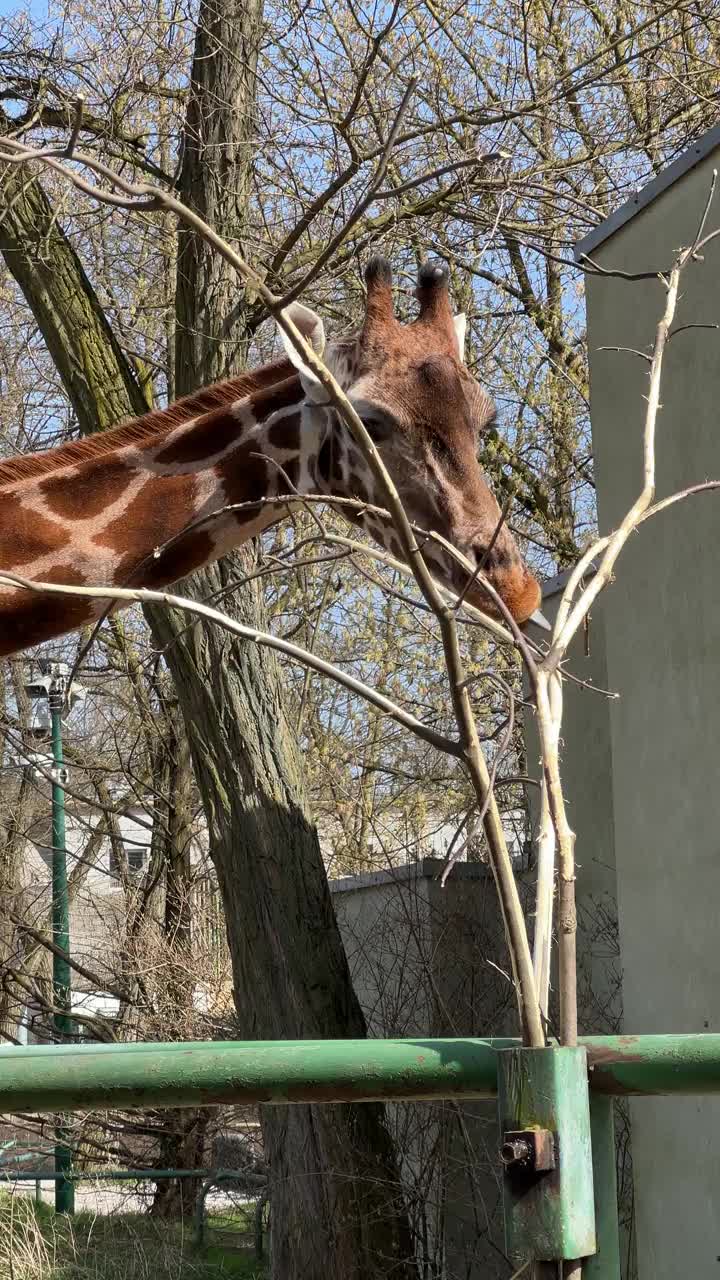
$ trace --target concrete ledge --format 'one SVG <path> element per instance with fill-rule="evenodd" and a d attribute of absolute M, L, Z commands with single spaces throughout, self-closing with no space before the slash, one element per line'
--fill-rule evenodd
<path fill-rule="evenodd" d="M 445 865 L 445 858 L 426 858 L 418 861 L 382 871 L 361 873 L 330 880 L 329 885 L 332 894 L 341 893 L 388 884 L 395 884 L 424 879 L 439 880 Z M 490 874 L 490 867 L 482 862 L 457 862 L 453 868 L 452 873 L 453 879 L 469 880 L 485 880 Z"/>

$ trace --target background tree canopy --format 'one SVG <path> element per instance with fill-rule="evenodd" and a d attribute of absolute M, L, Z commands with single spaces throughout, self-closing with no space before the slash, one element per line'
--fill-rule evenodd
<path fill-rule="evenodd" d="M 400 309 L 411 313 L 417 264 L 430 254 L 449 261 L 457 309 L 469 313 L 469 364 L 496 399 L 497 421 L 482 439 L 481 458 L 532 564 L 546 577 L 575 560 L 595 527 L 581 274 L 572 263 L 572 244 L 718 119 L 718 11 L 714 3 L 496 3 L 308 4 L 76 0 L 5 11 L 0 46 L 0 129 L 35 143 L 66 137 L 83 94 L 82 143 L 114 166 L 174 189 L 244 253 L 275 291 L 313 303 L 332 334 L 353 328 L 362 310 L 362 265 L 379 250 L 395 264 Z M 364 1034 L 324 876 L 408 861 L 461 835 L 472 857 L 483 854 L 463 773 L 339 688 L 164 611 L 125 614 L 102 629 L 83 664 L 84 680 L 95 694 L 70 746 L 75 790 L 93 804 L 111 838 L 114 812 L 134 801 L 153 814 L 151 857 L 139 885 L 115 859 L 126 902 L 119 959 L 105 975 L 122 988 L 121 1015 L 113 1034 L 187 1035 L 196 1018 L 192 980 L 200 952 L 198 893 L 223 896 L 236 1010 L 222 1004 L 217 1026 L 241 1037 Z M 5 455 L 45 448 L 77 433 L 88 433 L 270 357 L 275 339 L 261 306 L 206 246 L 164 214 L 113 211 L 80 195 L 50 172 L 1 172 L 0 444 Z M 304 513 L 265 536 L 262 545 L 197 575 L 187 591 L 220 597 L 227 611 L 299 639 L 443 726 L 448 715 L 437 637 L 423 612 L 369 561 L 318 545 L 314 523 Z M 382 1275 L 378 1254 L 406 1259 L 407 1220 L 385 1187 L 397 1181 L 397 1161 L 380 1109 L 302 1108 L 265 1117 L 265 1142 L 272 1172 L 275 1275 L 347 1277 L 348 1256 L 364 1275 Z M 24 842 L 42 804 L 26 762 L 30 744 L 23 660 L 10 663 L 4 678 L 1 887 L 19 896 Z M 492 756 L 508 716 L 502 681 L 518 689 L 516 661 L 474 629 L 467 640 L 472 673 L 492 669 L 501 679 L 478 684 L 476 708 Z M 17 978 L 5 985 L 2 1026 L 12 1039 L 28 983 L 39 993 L 47 967 L 41 950 L 8 924 L 0 942 Z M 498 768 L 498 793 L 519 859 L 529 838 L 523 748 L 516 733 Z M 162 1161 L 187 1165 L 208 1121 L 164 1119 Z M 382 183 L 365 208 L 363 200 L 409 78 L 419 77 Z M 98 835 L 88 828 L 88 848 L 74 871 L 79 891 Z M 190 858 L 190 834 L 205 830 L 210 857 Z M 54 647 L 72 661 L 85 637 Z M 227 955 L 219 941 L 208 964 L 219 972 Z M 322 1231 L 341 1216 L 331 1252 Z"/>

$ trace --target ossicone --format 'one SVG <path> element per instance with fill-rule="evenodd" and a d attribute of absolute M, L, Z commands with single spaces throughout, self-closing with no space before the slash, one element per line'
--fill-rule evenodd
<path fill-rule="evenodd" d="M 419 314 L 416 323 L 431 325 L 444 332 L 448 339 L 455 343 L 453 320 L 448 287 L 449 283 L 449 271 L 447 265 L 436 260 L 430 260 L 421 264 L 418 273 L 416 296 L 420 304 Z"/>
<path fill-rule="evenodd" d="M 372 287 L 376 284 L 380 284 L 390 288 L 392 285 L 392 272 L 391 265 L 388 259 L 381 255 L 373 255 L 368 261 L 366 265 L 364 275 L 367 286 Z"/>
<path fill-rule="evenodd" d="M 366 315 L 363 334 L 366 341 L 371 341 L 376 333 L 390 326 L 394 327 L 397 323 L 394 313 L 392 290 L 392 271 L 389 261 L 381 255 L 375 255 L 369 259 L 364 273 L 367 290 Z"/>
<path fill-rule="evenodd" d="M 437 260 L 429 260 L 421 264 L 418 272 L 417 291 L 418 297 L 426 292 L 442 288 L 447 289 L 449 281 L 449 271 L 447 265 Z"/>

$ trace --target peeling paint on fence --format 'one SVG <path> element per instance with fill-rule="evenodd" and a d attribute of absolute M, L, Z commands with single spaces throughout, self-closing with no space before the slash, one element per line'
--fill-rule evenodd
<path fill-rule="evenodd" d="M 414 1039 L 397 1040 L 147 1043 L 108 1045 L 16 1046 L 0 1048 L 0 1111 L 104 1110 L 113 1107 L 176 1107 L 230 1103 L 272 1103 L 364 1101 L 388 1099 L 485 1098 L 497 1093 L 497 1051 L 517 1046 L 515 1039 Z M 720 1035 L 586 1037 L 591 1091 L 609 1094 L 707 1094 L 720 1092 Z"/>

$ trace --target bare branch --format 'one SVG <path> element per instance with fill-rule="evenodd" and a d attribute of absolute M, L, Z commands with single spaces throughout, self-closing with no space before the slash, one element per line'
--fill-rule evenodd
<path fill-rule="evenodd" d="M 409 81 L 381 154 L 377 168 L 365 194 L 358 202 L 342 227 L 316 258 L 307 274 L 282 298 L 281 305 L 286 306 L 306 289 L 332 257 L 373 201 L 384 178 L 392 150 L 397 141 L 403 119 L 412 96 L 417 86 L 418 77 L 413 76 Z"/>
<path fill-rule="evenodd" d="M 619 346 L 603 346 L 596 349 L 599 351 L 619 353 L 627 353 L 637 356 L 650 364 L 653 358 L 648 354 L 634 348 Z"/>
<path fill-rule="evenodd" d="M 715 192 L 717 180 L 717 169 L 713 169 L 710 187 L 705 205 L 698 228 L 697 232 L 691 247 L 691 257 L 695 258 L 699 247 L 702 241 L 702 237 Z"/>
<path fill-rule="evenodd" d="M 720 330 L 720 324 L 702 323 L 689 323 L 677 327 L 672 330 L 668 336 L 668 340 L 674 337 L 678 334 L 687 330 L 693 329 Z"/>
<path fill-rule="evenodd" d="M 69 586 L 53 583 L 32 581 L 0 570 L 0 583 L 32 591 L 64 596 L 70 595 L 93 599 L 111 600 L 142 604 L 147 603 L 161 604 L 210 620 L 238 637 L 275 650 L 333 679 L 364 699 L 440 750 L 452 755 L 461 755 L 460 743 L 438 733 L 377 691 L 313 653 L 279 637 L 247 627 L 208 605 L 166 592 L 150 590 L 101 586 Z"/>

